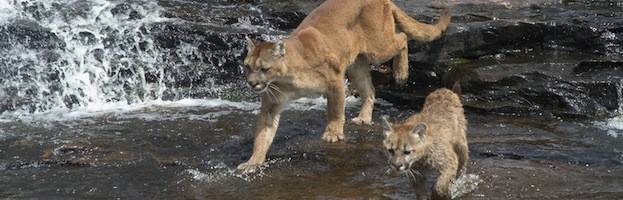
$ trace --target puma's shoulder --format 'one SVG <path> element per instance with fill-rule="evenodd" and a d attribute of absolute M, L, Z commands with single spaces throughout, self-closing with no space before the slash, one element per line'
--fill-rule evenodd
<path fill-rule="evenodd" d="M 256 126 L 256 139 L 254 143 L 253 154 L 249 160 L 237 167 L 246 171 L 254 169 L 265 160 L 267 151 L 277 130 L 280 112 L 289 101 L 302 97 L 316 97 L 323 94 L 327 99 L 327 123 L 322 139 L 329 142 L 344 140 L 345 106 L 345 87 L 344 78 L 348 78 L 349 82 L 356 86 L 362 100 L 360 114 L 351 121 L 358 124 L 371 124 L 375 95 L 370 73 L 370 65 L 376 65 L 393 59 L 394 76 L 398 84 L 404 83 L 408 77 L 408 39 L 430 41 L 441 36 L 450 21 L 449 14 L 443 14 L 437 24 L 427 24 L 416 21 L 401 10 L 389 0 L 359 0 L 355 1 L 335 0 L 326 0 L 308 15 L 290 35 L 275 42 L 254 42 L 248 38 L 248 52 L 244 60 L 245 76 L 249 87 L 260 96 L 262 105 Z"/>

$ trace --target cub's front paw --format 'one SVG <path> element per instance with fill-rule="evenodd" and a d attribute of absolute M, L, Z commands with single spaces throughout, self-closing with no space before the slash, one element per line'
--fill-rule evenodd
<path fill-rule="evenodd" d="M 366 125 L 370 125 L 372 124 L 372 120 L 370 119 L 363 119 L 359 117 L 356 117 L 351 120 L 351 121 L 356 124 L 359 125 L 365 124 Z"/>
<path fill-rule="evenodd" d="M 238 166 L 236 171 L 243 174 L 249 174 L 254 173 L 258 171 L 261 164 L 252 163 L 248 162 L 244 163 L 243 163 Z"/>
<path fill-rule="evenodd" d="M 344 134 L 342 133 L 338 133 L 330 131 L 326 131 L 323 135 L 322 138 L 324 141 L 329 142 L 336 142 L 340 140 L 344 140 Z"/>

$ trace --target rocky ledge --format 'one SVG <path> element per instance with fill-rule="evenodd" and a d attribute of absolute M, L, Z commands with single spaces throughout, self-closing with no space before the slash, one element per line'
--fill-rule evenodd
<path fill-rule="evenodd" d="M 623 81 L 623 59 L 621 46 L 623 38 L 623 3 L 615 0 L 526 0 L 516 1 L 494 0 L 470 0 L 464 1 L 440 0 L 433 3 L 420 1 L 396 0 L 396 4 L 415 18 L 423 22 L 434 23 L 441 9 L 452 12 L 452 23 L 443 37 L 431 43 L 410 42 L 411 77 L 407 86 L 397 87 L 386 74 L 374 72 L 378 96 L 400 105 L 418 107 L 426 94 L 435 88 L 446 86 L 457 81 L 461 81 L 466 108 L 478 112 L 518 115 L 528 115 L 539 114 L 548 116 L 590 118 L 606 117 L 617 113 L 621 109 Z M 154 47 L 172 53 L 186 45 L 196 46 L 201 55 L 194 54 L 182 55 L 177 54 L 163 55 L 163 60 L 176 64 L 163 70 L 175 81 L 164 94 L 163 99 L 174 99 L 180 96 L 169 91 L 185 91 L 185 97 L 206 98 L 218 97 L 235 100 L 251 100 L 256 96 L 244 89 L 242 61 L 245 53 L 244 36 L 267 39 L 287 34 L 314 8 L 323 1 L 318 0 L 296 1 L 285 0 L 281 1 L 237 0 L 230 1 L 202 0 L 173 1 L 161 0 L 157 4 L 163 8 L 162 17 L 173 19 L 145 25 L 139 29 L 144 36 L 153 38 Z M 19 41 L 22 35 L 27 34 L 25 45 L 35 48 L 64 48 L 64 42 L 32 23 L 14 23 L 0 27 L 1 36 L 0 46 L 10 45 L 9 41 Z M 122 3 L 111 13 L 133 21 L 143 18 L 129 3 Z M 156 82 L 157 75 L 146 72 L 146 82 Z M 12 110 L 5 101 L 0 107 L 4 110 Z M 179 64 L 181 59 L 192 61 L 192 64 Z M 22 102 L 18 99 L 11 102 Z M 213 88 L 224 86 L 218 90 Z"/>
<path fill-rule="evenodd" d="M 435 88 L 447 86 L 457 81 L 461 81 L 466 108 L 472 111 L 512 115 L 539 115 L 570 118 L 600 118 L 616 114 L 621 109 L 623 84 L 623 59 L 621 46 L 623 35 L 623 15 L 623 3 L 610 0 L 567 0 L 559 1 L 541 0 L 505 1 L 473 0 L 460 2 L 444 0 L 431 3 L 408 1 L 393 1 L 418 20 L 434 24 L 440 10 L 448 10 L 453 14 L 452 23 L 443 37 L 431 43 L 410 42 L 411 75 L 407 85 L 402 88 L 394 85 L 389 75 L 374 71 L 377 96 L 400 105 L 418 108 L 426 94 Z M 165 27 L 153 33 L 177 38 L 171 41 L 187 40 L 199 43 L 209 54 L 203 62 L 219 58 L 227 61 L 220 67 L 222 73 L 211 75 L 226 83 L 242 86 L 240 62 L 244 54 L 243 36 L 270 38 L 271 36 L 288 34 L 320 1 L 281 1 L 275 2 L 253 1 L 229 1 L 227 5 L 239 5 L 235 9 L 217 19 L 209 19 L 200 16 L 207 12 L 181 12 L 171 9 L 167 11 L 171 16 L 187 19 L 188 24 L 195 24 L 203 20 L 220 21 L 220 28 L 195 25 Z M 239 11 L 246 6 L 260 9 L 250 14 Z M 240 52 L 234 55 L 226 53 L 220 54 L 213 53 L 233 50 Z M 163 47 L 172 43 L 162 40 Z M 251 26 L 239 28 L 243 22 Z M 232 92 L 235 97 L 242 93 Z M 249 97 L 236 97 L 241 99 L 253 98 Z M 232 87 L 235 92 L 240 87 Z M 172 35 L 172 30 L 179 31 Z"/>
<path fill-rule="evenodd" d="M 622 100 L 621 93 L 622 89 L 623 65 L 621 46 L 622 36 L 622 24 L 619 20 L 623 14 L 623 4 L 612 1 L 578 1 L 546 2 L 544 1 L 519 1 L 515 4 L 481 1 L 459 4 L 450 4 L 447 8 L 454 14 L 453 22 L 443 38 L 428 44 L 413 42 L 410 47 L 412 66 L 411 84 L 406 87 L 398 89 L 385 85 L 380 87 L 379 96 L 404 102 L 414 102 L 418 105 L 425 93 L 438 86 L 448 86 L 457 81 L 462 82 L 465 104 L 471 111 L 517 115 L 540 115 L 577 118 L 591 118 L 608 116 L 616 113 L 621 107 Z M 412 95 L 412 91 L 424 91 L 423 93 Z M 417 18 L 427 19 L 427 16 Z"/>

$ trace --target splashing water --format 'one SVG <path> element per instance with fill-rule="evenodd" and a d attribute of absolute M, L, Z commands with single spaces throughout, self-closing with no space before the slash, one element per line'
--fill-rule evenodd
<path fill-rule="evenodd" d="M 145 24 L 165 20 L 159 17 L 159 9 L 155 3 L 135 4 L 114 4 L 107 1 L 67 1 L 63 2 L 45 1 L 11 1 L 8 6 L 15 14 L 3 20 L 2 32 L 8 35 L 7 45 L 12 47 L 4 49 L 2 60 L 2 93 L 4 110 L 33 113 L 56 109 L 68 109 L 100 103 L 113 102 L 135 103 L 145 99 L 156 99 L 162 96 L 164 88 L 164 76 L 158 49 L 153 48 L 153 40 L 142 36 L 147 31 Z M 147 78 L 158 79 L 149 84 Z M 19 32 L 27 33 L 26 37 L 20 37 Z M 147 77 L 143 74 L 151 74 L 155 77 Z M 32 38 L 43 39 L 38 41 Z"/>
<path fill-rule="evenodd" d="M 167 18 L 162 7 L 153 1 L 117 1 L 95 0 L 82 1 L 74 0 L 0 0 L 0 54 L 0 102 L 0 117 L 5 118 L 45 113 L 62 113 L 78 109 L 97 110 L 104 107 L 117 107 L 163 100 L 179 100 L 198 96 L 212 99 L 217 98 L 222 89 L 230 87 L 217 83 L 211 73 L 225 74 L 242 70 L 234 69 L 223 71 L 224 65 L 237 66 L 235 58 L 241 55 L 244 48 L 237 46 L 241 41 L 232 40 L 235 36 L 214 39 L 223 42 L 224 50 L 205 50 L 204 43 L 176 38 L 161 38 L 177 34 L 175 26 L 184 23 L 195 25 L 197 24 L 176 18 Z M 207 30 L 202 37 L 213 37 Z M 234 28 L 241 25 L 237 23 L 230 26 Z M 258 28 L 247 24 L 246 28 Z"/>
<path fill-rule="evenodd" d="M 619 107 L 617 111 L 618 115 L 618 116 L 613 117 L 605 120 L 606 121 L 599 121 L 595 122 L 595 125 L 599 128 L 607 131 L 607 134 L 615 138 L 616 138 L 621 135 L 623 135 L 623 80 L 620 80 L 616 85 L 617 94 L 618 98 L 618 103 Z"/>
<path fill-rule="evenodd" d="M 453 184 L 450 189 L 451 189 L 452 199 L 454 199 L 460 197 L 473 191 L 477 189 L 479 184 L 483 182 L 478 175 L 474 174 L 464 174 L 459 177 Z"/>
<path fill-rule="evenodd" d="M 190 175 L 191 175 L 194 180 L 203 182 L 208 183 L 213 183 L 221 181 L 227 178 L 236 178 L 241 179 L 247 182 L 253 181 L 257 178 L 260 178 L 266 175 L 263 171 L 271 165 L 280 163 L 289 162 L 290 158 L 285 159 L 269 159 L 259 167 L 259 171 L 256 173 L 245 174 L 238 172 L 234 169 L 230 168 L 225 164 L 221 162 L 216 163 L 215 165 L 208 168 L 209 172 L 202 172 L 197 169 L 186 169 L 185 172 Z"/>

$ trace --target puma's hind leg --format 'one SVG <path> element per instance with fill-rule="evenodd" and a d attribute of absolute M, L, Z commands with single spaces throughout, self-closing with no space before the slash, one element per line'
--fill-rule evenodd
<path fill-rule="evenodd" d="M 408 67 L 408 43 L 407 36 L 403 33 L 389 33 L 383 38 L 387 38 L 384 43 L 388 44 L 381 47 L 371 48 L 370 47 L 368 55 L 372 63 L 377 64 L 393 59 L 393 64 L 392 68 L 395 81 L 398 85 L 404 85 L 409 75 Z"/>
<path fill-rule="evenodd" d="M 402 86 L 406 83 L 407 80 L 409 75 L 408 54 L 408 49 L 407 42 L 405 41 L 402 46 L 399 53 L 393 58 L 393 74 L 396 84 Z"/>
<path fill-rule="evenodd" d="M 348 74 L 349 80 L 357 90 L 361 99 L 361 108 L 358 117 L 353 118 L 351 121 L 356 124 L 372 124 L 372 114 L 374 105 L 375 97 L 375 92 L 374 87 L 372 84 L 370 72 L 370 67 L 368 62 L 364 62 L 358 59 L 353 65 L 347 72 Z"/>

